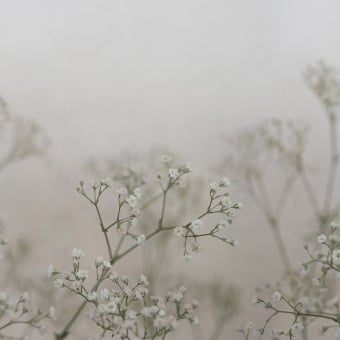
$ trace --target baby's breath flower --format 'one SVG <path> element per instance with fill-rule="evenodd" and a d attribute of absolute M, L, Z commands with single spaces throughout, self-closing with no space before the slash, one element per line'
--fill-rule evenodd
<path fill-rule="evenodd" d="M 317 237 L 317 241 L 319 244 L 323 244 L 325 243 L 327 239 L 326 235 L 322 234 Z"/>
<path fill-rule="evenodd" d="M 8 298 L 8 294 L 4 291 L 0 291 L 0 302 L 3 302 L 7 300 Z"/>
<path fill-rule="evenodd" d="M 219 187 L 226 187 L 230 186 L 231 182 L 227 177 L 223 177 L 220 181 L 219 183 Z"/>
<path fill-rule="evenodd" d="M 50 318 L 52 320 L 56 320 L 56 313 L 55 315 L 56 310 L 54 306 L 50 306 L 48 312 L 48 318 Z"/>
<path fill-rule="evenodd" d="M 57 274 L 57 271 L 51 263 L 48 267 L 47 272 L 47 277 L 50 278 L 54 275 Z"/>
<path fill-rule="evenodd" d="M 115 271 L 114 271 L 110 274 L 109 278 L 113 281 L 118 281 L 119 277 L 118 273 Z"/>
<path fill-rule="evenodd" d="M 88 300 L 91 301 L 92 301 L 96 300 L 97 296 L 97 293 L 94 291 L 93 291 L 89 293 L 87 297 Z"/>
<path fill-rule="evenodd" d="M 240 241 L 238 240 L 234 240 L 229 243 L 236 249 L 238 249 L 240 246 Z"/>
<path fill-rule="evenodd" d="M 148 279 L 147 279 L 145 275 L 142 274 L 139 278 L 138 283 L 144 285 L 149 285 Z"/>
<path fill-rule="evenodd" d="M 315 286 L 320 286 L 320 280 L 317 278 L 313 278 L 312 280 L 312 284 Z"/>
<path fill-rule="evenodd" d="M 276 290 L 272 296 L 273 301 L 276 302 L 280 301 L 282 297 L 281 293 L 277 291 Z"/>
<path fill-rule="evenodd" d="M 135 188 L 133 192 L 133 193 L 136 197 L 136 198 L 140 200 L 142 196 L 142 192 L 140 188 Z"/>
<path fill-rule="evenodd" d="M 181 227 L 177 227 L 174 229 L 174 233 L 178 236 L 181 237 L 185 235 L 185 228 Z"/>
<path fill-rule="evenodd" d="M 120 187 L 117 189 L 117 193 L 122 196 L 123 196 L 128 194 L 128 190 L 124 187 Z"/>
<path fill-rule="evenodd" d="M 62 279 L 59 278 L 53 281 L 53 286 L 56 288 L 62 288 L 64 285 L 64 283 Z"/>
<path fill-rule="evenodd" d="M 179 171 L 183 173 L 191 173 L 192 171 L 191 164 L 188 162 L 183 164 L 179 167 Z"/>
<path fill-rule="evenodd" d="M 103 300 L 108 300 L 110 295 L 110 293 L 108 289 L 106 288 L 103 289 L 99 291 L 99 296 L 100 300 L 105 301 Z"/>
<path fill-rule="evenodd" d="M 192 261 L 192 256 L 188 254 L 187 254 L 185 255 L 184 256 L 184 260 L 188 262 Z"/>
<path fill-rule="evenodd" d="M 112 267 L 110 262 L 106 260 L 106 261 L 103 262 L 103 268 L 106 270 L 110 269 Z"/>
<path fill-rule="evenodd" d="M 172 159 L 170 156 L 166 155 L 162 155 L 161 157 L 161 161 L 165 163 L 167 163 L 171 161 Z"/>
<path fill-rule="evenodd" d="M 232 203 L 231 199 L 227 196 L 223 195 L 225 196 L 223 196 L 220 198 L 220 202 L 223 207 L 228 207 L 232 205 Z"/>
<path fill-rule="evenodd" d="M 76 274 L 76 278 L 83 281 L 87 279 L 88 277 L 88 271 L 86 270 L 81 269 L 79 270 L 74 274 Z"/>
<path fill-rule="evenodd" d="M 126 201 L 130 207 L 131 208 L 135 208 L 137 205 L 138 201 L 136 196 L 132 194 L 126 199 Z"/>
<path fill-rule="evenodd" d="M 340 228 L 340 224 L 334 221 L 333 220 L 330 224 L 330 227 L 333 229 L 339 229 Z"/>
<path fill-rule="evenodd" d="M 73 248 L 72 252 L 71 253 L 71 254 L 74 260 L 75 259 L 81 259 L 79 258 L 84 256 L 84 255 L 83 251 L 81 249 L 77 248 Z"/>
<path fill-rule="evenodd" d="M 249 321 L 246 325 L 246 329 L 250 329 L 249 330 L 254 328 L 254 323 L 251 321 Z"/>
<path fill-rule="evenodd" d="M 217 190 L 217 183 L 216 182 L 212 182 L 211 184 L 210 182 L 209 188 L 210 190 L 216 192 Z"/>
<path fill-rule="evenodd" d="M 304 327 L 301 323 L 297 322 L 293 324 L 291 328 L 291 331 L 294 336 L 298 335 L 303 331 Z"/>
<path fill-rule="evenodd" d="M 171 168 L 169 170 L 169 175 L 170 179 L 175 179 L 177 178 L 179 174 L 177 169 Z"/>
<path fill-rule="evenodd" d="M 145 240 L 146 240 L 146 236 L 143 234 L 141 234 L 137 236 L 136 240 L 138 245 L 140 245 L 144 244 Z"/>
<path fill-rule="evenodd" d="M 97 257 L 95 260 L 95 266 L 98 267 L 99 267 L 103 264 L 104 260 L 102 257 Z"/>
<path fill-rule="evenodd" d="M 203 223 L 200 219 L 197 219 L 191 222 L 191 230 L 195 233 L 199 232 L 201 227 L 202 227 Z"/>

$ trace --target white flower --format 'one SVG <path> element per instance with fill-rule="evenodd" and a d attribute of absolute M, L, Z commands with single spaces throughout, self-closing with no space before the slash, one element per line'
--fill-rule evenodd
<path fill-rule="evenodd" d="M 43 335 L 46 331 L 47 330 L 45 324 L 41 323 L 38 325 L 38 331 L 40 335 Z"/>
<path fill-rule="evenodd" d="M 230 186 L 231 182 L 227 177 L 224 177 L 220 180 L 219 185 L 221 187 L 226 187 Z"/>
<path fill-rule="evenodd" d="M 126 284 L 128 284 L 129 278 L 127 275 L 123 274 L 121 277 L 121 280 Z"/>
<path fill-rule="evenodd" d="M 340 265 L 340 249 L 337 249 L 333 251 L 332 258 L 333 263 L 337 265 Z"/>
<path fill-rule="evenodd" d="M 191 247 L 192 251 L 197 252 L 198 252 L 203 248 L 202 244 L 198 243 L 197 241 L 193 241 L 191 244 Z"/>
<path fill-rule="evenodd" d="M 296 322 L 296 323 L 293 324 L 291 328 L 291 331 L 294 336 L 298 335 L 303 331 L 304 327 L 301 323 Z"/>
<path fill-rule="evenodd" d="M 194 325 L 200 324 L 199 323 L 199 318 L 197 316 L 193 316 L 193 317 L 189 319 L 190 323 Z"/>
<path fill-rule="evenodd" d="M 84 280 L 88 278 L 88 271 L 86 270 L 81 269 L 79 270 L 75 273 L 75 274 L 77 278 L 77 279 L 82 280 Z"/>
<path fill-rule="evenodd" d="M 112 267 L 110 262 L 108 261 L 104 261 L 103 264 L 103 268 L 106 270 L 110 269 Z"/>
<path fill-rule="evenodd" d="M 127 195 L 128 192 L 126 188 L 124 187 L 119 187 L 117 190 L 117 192 L 118 194 L 124 196 L 122 195 Z"/>
<path fill-rule="evenodd" d="M 169 175 L 170 179 L 175 179 L 177 178 L 179 174 L 177 169 L 170 168 L 169 171 Z"/>
<path fill-rule="evenodd" d="M 192 256 L 188 254 L 184 255 L 184 257 L 185 261 L 189 262 L 192 261 Z"/>
<path fill-rule="evenodd" d="M 100 290 L 99 295 L 100 300 L 108 300 L 110 295 L 109 290 L 107 288 L 103 288 L 105 289 Z"/>
<path fill-rule="evenodd" d="M 227 221 L 223 220 L 221 221 L 220 221 L 217 227 L 217 230 L 220 231 L 226 230 L 229 224 Z"/>
<path fill-rule="evenodd" d="M 119 277 L 118 273 L 115 271 L 111 273 L 109 278 L 113 281 L 118 281 Z"/>
<path fill-rule="evenodd" d="M 185 235 L 185 228 L 181 227 L 177 227 L 174 229 L 174 233 L 178 236 L 181 237 Z"/>
<path fill-rule="evenodd" d="M 129 297 L 130 296 L 132 295 L 132 291 L 129 287 L 125 287 L 123 291 L 124 295 Z"/>
<path fill-rule="evenodd" d="M 81 259 L 79 258 L 84 256 L 84 255 L 83 251 L 81 249 L 77 248 L 73 248 L 72 252 L 71 253 L 71 254 L 74 260 L 75 259 Z"/>
<path fill-rule="evenodd" d="M 139 278 L 138 283 L 144 285 L 149 285 L 148 279 L 147 279 L 145 275 L 142 274 Z"/>
<path fill-rule="evenodd" d="M 216 192 L 217 188 L 217 183 L 216 182 L 212 182 L 211 184 L 210 182 L 209 189 Z"/>
<path fill-rule="evenodd" d="M 8 296 L 6 292 L 2 291 L 0 291 L 0 302 L 3 302 L 7 300 L 8 298 Z"/>
<path fill-rule="evenodd" d="M 317 243 L 322 244 L 324 244 L 325 243 L 327 239 L 326 235 L 322 234 L 318 236 L 317 239 Z"/>
<path fill-rule="evenodd" d="M 135 291 L 135 295 L 136 299 L 140 300 L 144 300 L 143 299 L 149 292 L 149 290 L 145 287 L 139 286 L 141 287 L 138 287 Z"/>
<path fill-rule="evenodd" d="M 131 208 L 135 208 L 137 205 L 138 201 L 136 196 L 132 194 L 126 199 L 126 201 L 130 207 Z"/>
<path fill-rule="evenodd" d="M 336 221 L 332 221 L 330 224 L 330 227 L 334 229 L 338 229 L 340 226 L 340 224 L 335 222 Z"/>
<path fill-rule="evenodd" d="M 89 293 L 87 297 L 88 300 L 91 301 L 92 301 L 96 300 L 97 296 L 97 293 L 94 291 L 93 291 Z"/>
<path fill-rule="evenodd" d="M 191 222 L 191 229 L 194 233 L 199 232 L 201 227 L 203 224 L 203 222 L 199 219 L 197 219 Z"/>
<path fill-rule="evenodd" d="M 117 310 L 117 306 L 115 302 L 112 301 L 108 303 L 106 308 L 108 313 L 115 313 Z"/>
<path fill-rule="evenodd" d="M 95 266 L 98 267 L 99 267 L 103 264 L 104 260 L 102 257 L 97 257 L 95 260 Z"/>
<path fill-rule="evenodd" d="M 281 293 L 277 291 L 276 290 L 272 296 L 273 301 L 276 302 L 280 301 L 282 297 Z"/>
<path fill-rule="evenodd" d="M 48 317 L 53 320 L 56 320 L 55 310 L 56 312 L 56 310 L 54 306 L 50 306 L 48 312 Z"/>
<path fill-rule="evenodd" d="M 129 319 L 134 320 L 132 319 L 136 319 L 137 315 L 137 314 L 136 312 L 132 310 L 128 310 L 126 313 L 126 317 Z"/>
<path fill-rule="evenodd" d="M 136 240 L 138 245 L 140 245 L 144 244 L 144 243 L 146 239 L 145 235 L 143 234 L 141 234 L 137 236 Z"/>
<path fill-rule="evenodd" d="M 57 274 L 57 271 L 51 263 L 48 267 L 47 272 L 47 277 L 50 278 L 54 275 Z"/>
<path fill-rule="evenodd" d="M 64 285 L 64 283 L 62 279 L 55 279 L 57 280 L 53 281 L 53 286 L 56 288 L 62 288 Z"/>
<path fill-rule="evenodd" d="M 109 177 L 104 180 L 104 184 L 109 187 L 112 186 L 113 182 L 113 179 Z"/>
<path fill-rule="evenodd" d="M 166 155 L 162 155 L 161 157 L 161 161 L 165 163 L 167 163 L 171 161 L 172 159 L 170 156 Z"/>
<path fill-rule="evenodd" d="M 249 330 L 254 328 L 254 323 L 251 321 L 246 324 L 246 329 L 250 329 Z"/>
<path fill-rule="evenodd" d="M 133 193 L 137 198 L 138 199 L 140 200 L 142 196 L 142 192 L 140 188 L 135 188 L 133 192 Z"/>
<path fill-rule="evenodd" d="M 312 280 L 312 284 L 315 286 L 320 286 L 320 282 L 318 278 L 313 278 Z"/>
<path fill-rule="evenodd" d="M 220 202 L 223 207 L 227 207 L 232 205 L 232 203 L 231 199 L 227 196 L 223 196 L 220 198 Z"/>
<path fill-rule="evenodd" d="M 231 240 L 231 244 L 235 249 L 239 249 L 240 245 L 240 241 L 238 240 L 233 240 L 232 242 Z"/>
<path fill-rule="evenodd" d="M 189 164 L 188 162 L 183 164 L 179 167 L 179 171 L 183 173 L 188 173 L 192 172 L 192 168 L 190 162 Z"/>

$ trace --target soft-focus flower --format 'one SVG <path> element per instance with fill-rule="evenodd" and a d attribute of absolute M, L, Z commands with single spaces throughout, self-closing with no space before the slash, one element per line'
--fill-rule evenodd
<path fill-rule="evenodd" d="M 280 301 L 282 297 L 281 293 L 277 291 L 276 290 L 272 296 L 273 301 L 276 302 Z"/>

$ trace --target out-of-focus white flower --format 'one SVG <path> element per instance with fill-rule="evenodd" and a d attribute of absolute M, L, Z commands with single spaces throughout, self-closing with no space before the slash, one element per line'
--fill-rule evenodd
<path fill-rule="evenodd" d="M 282 297 L 281 293 L 277 291 L 276 290 L 272 296 L 273 301 L 276 302 L 280 301 Z"/>
<path fill-rule="evenodd" d="M 161 157 L 161 161 L 165 163 L 167 163 L 171 161 L 172 159 L 170 156 L 166 155 L 162 155 Z"/>
<path fill-rule="evenodd" d="M 135 188 L 133 192 L 133 193 L 136 197 L 136 198 L 140 200 L 142 196 L 142 192 L 140 188 Z"/>
<path fill-rule="evenodd" d="M 136 196 L 132 194 L 126 199 L 126 201 L 130 207 L 131 208 L 135 208 L 137 205 L 138 201 Z"/>
<path fill-rule="evenodd" d="M 138 245 L 140 245 L 144 244 L 145 240 L 146 240 L 146 236 L 143 234 L 141 234 L 137 236 L 136 240 Z"/>
<path fill-rule="evenodd" d="M 219 186 L 222 187 L 226 187 L 230 186 L 231 182 L 229 178 L 225 177 L 223 177 L 219 182 Z"/>
<path fill-rule="evenodd" d="M 322 234 L 318 236 L 317 239 L 317 243 L 322 244 L 324 244 L 325 243 L 327 239 L 326 235 Z"/>
<path fill-rule="evenodd" d="M 192 221 L 190 227 L 191 225 L 191 230 L 195 233 L 199 232 L 203 224 L 203 222 L 199 219 L 195 219 L 197 220 Z"/>
<path fill-rule="evenodd" d="M 177 169 L 171 168 L 169 170 L 169 175 L 170 179 L 175 179 L 177 178 L 179 174 Z"/>
<path fill-rule="evenodd" d="M 186 229 L 182 227 L 176 227 L 174 230 L 174 232 L 177 236 L 182 237 L 185 235 Z"/>

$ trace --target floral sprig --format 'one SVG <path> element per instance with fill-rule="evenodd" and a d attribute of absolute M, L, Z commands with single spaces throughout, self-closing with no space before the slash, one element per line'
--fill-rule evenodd
<path fill-rule="evenodd" d="M 185 288 L 181 287 L 178 291 L 169 291 L 165 297 L 150 295 L 148 287 L 149 283 L 147 278 L 142 274 L 133 285 L 127 275 L 119 275 L 111 269 L 111 264 L 101 257 L 97 257 L 94 264 L 96 269 L 96 284 L 90 288 L 86 287 L 86 281 L 88 277 L 88 271 L 80 268 L 80 258 L 85 255 L 82 250 L 75 248 L 71 251 L 72 259 L 72 270 L 62 273 L 51 265 L 48 268 L 48 275 L 52 280 L 54 287 L 59 288 L 64 288 L 81 297 L 94 306 L 87 315 L 101 330 L 101 337 L 108 333 L 116 340 L 165 339 L 166 335 L 176 329 L 180 320 L 186 320 L 193 324 L 198 324 L 198 318 L 194 313 L 199 307 L 199 302 L 184 303 Z M 99 288 L 105 281 L 110 288 Z"/>
<path fill-rule="evenodd" d="M 284 331 L 276 332 L 277 336 L 288 336 L 292 339 L 300 339 L 299 335 L 307 325 L 316 320 L 330 321 L 331 324 L 322 325 L 321 332 L 324 333 L 332 328 L 340 329 L 340 312 L 339 299 L 334 290 L 335 280 L 339 280 L 340 264 L 339 253 L 340 255 L 340 241 L 337 235 L 339 228 L 338 223 L 332 222 L 330 225 L 330 231 L 328 236 L 321 234 L 316 239 L 319 249 L 312 253 L 309 247 L 305 247 L 310 258 L 310 260 L 303 263 L 303 270 L 300 276 L 300 284 L 305 289 L 296 288 L 294 289 L 305 294 L 294 298 L 288 296 L 279 291 L 275 291 L 272 296 L 271 300 L 255 297 L 252 303 L 261 305 L 272 312 L 261 329 L 257 330 L 258 334 L 263 334 L 271 321 L 278 316 L 289 315 L 293 317 L 293 321 L 290 329 Z M 331 273 L 335 274 L 332 281 L 329 281 Z M 309 282 L 302 282 L 309 279 Z M 311 271 L 312 277 L 310 276 Z"/>
<path fill-rule="evenodd" d="M 30 294 L 27 292 L 22 293 L 17 299 L 13 297 L 5 290 L 0 290 L 0 339 L 22 339 L 22 337 L 9 336 L 5 334 L 8 330 L 16 325 L 25 325 L 38 330 L 40 334 L 44 334 L 46 330 L 44 320 L 56 320 L 55 306 L 50 306 L 46 312 L 40 309 L 36 310 L 32 307 L 31 298 Z M 4 234 L 3 228 L 0 228 L 0 245 L 2 246 L 6 245 L 8 241 Z"/>

